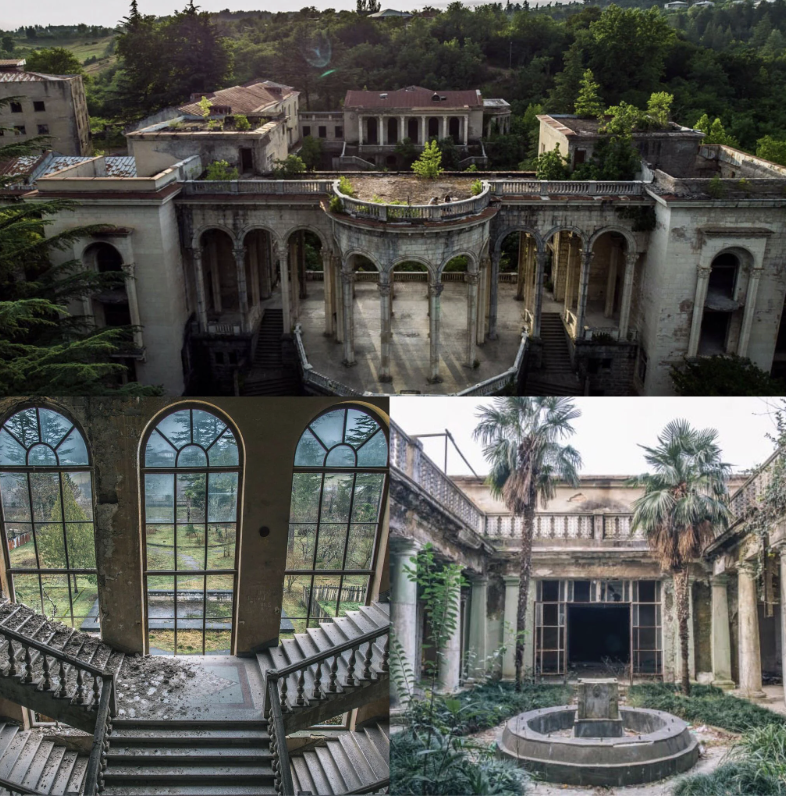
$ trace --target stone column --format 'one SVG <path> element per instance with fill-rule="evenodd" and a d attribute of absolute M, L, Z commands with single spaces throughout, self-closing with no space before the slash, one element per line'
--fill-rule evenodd
<path fill-rule="evenodd" d="M 256 307 L 260 302 L 261 296 L 260 291 L 261 271 L 261 267 L 260 239 L 258 235 L 253 235 L 247 247 L 248 257 L 249 271 L 251 282 L 247 287 L 249 291 L 250 303 L 251 307 Z"/>
<path fill-rule="evenodd" d="M 515 679 L 515 647 L 520 577 L 516 576 L 504 576 L 505 590 L 503 629 L 503 643 L 505 647 L 502 664 L 502 673 L 503 679 Z M 530 591 L 534 586 L 533 582 L 530 582 Z"/>
<path fill-rule="evenodd" d="M 356 364 L 354 349 L 354 332 L 353 301 L 354 275 L 353 271 L 342 270 L 341 274 L 343 290 L 343 309 L 344 333 L 343 337 L 344 351 L 344 357 L 343 364 L 348 367 Z"/>
<path fill-rule="evenodd" d="M 604 316 L 607 318 L 612 318 L 614 313 L 614 304 L 616 289 L 616 285 L 618 262 L 620 251 L 618 246 L 612 245 L 610 256 L 609 267 L 607 277 L 606 294 L 606 298 L 604 310 Z"/>
<path fill-rule="evenodd" d="M 420 143 L 425 146 L 427 139 L 427 118 L 424 116 L 420 118 L 421 138 Z"/>
<path fill-rule="evenodd" d="M 207 305 L 204 274 L 202 263 L 202 251 L 200 247 L 190 249 L 194 271 L 196 285 L 197 307 L 197 317 L 199 328 L 202 333 L 207 332 L 208 321 L 207 320 Z"/>
<path fill-rule="evenodd" d="M 739 661 L 740 692 L 742 696 L 755 699 L 763 698 L 760 643 L 758 620 L 758 602 L 755 575 L 747 564 L 742 564 L 738 570 Z"/>
<path fill-rule="evenodd" d="M 517 280 L 515 300 L 520 301 L 524 300 L 524 294 L 526 283 L 526 277 L 527 255 L 528 241 L 524 232 L 519 232 L 517 263 Z"/>
<path fill-rule="evenodd" d="M 332 256 L 330 252 L 323 249 L 321 255 L 323 270 L 324 306 L 324 336 L 328 337 L 332 337 L 334 331 L 333 310 L 334 303 L 333 298 Z"/>
<path fill-rule="evenodd" d="M 456 626 L 453 632 L 446 642 L 444 649 L 438 651 L 438 686 L 441 692 L 452 693 L 459 689 L 461 670 L 461 589 L 458 585 L 450 596 L 453 600 L 457 618 Z"/>
<path fill-rule="evenodd" d="M 487 260 L 483 260 L 480 264 L 478 296 L 478 306 L 476 330 L 476 344 L 481 345 L 485 342 L 487 315 L 486 309 L 487 305 L 489 272 L 490 266 Z"/>
<path fill-rule="evenodd" d="M 477 271 L 465 273 L 465 278 L 467 285 L 467 359 L 466 366 L 474 369 L 476 360 L 477 331 L 478 321 L 478 287 L 479 275 Z"/>
<path fill-rule="evenodd" d="M 383 280 L 387 275 L 380 273 L 380 280 L 378 284 L 378 289 L 380 297 L 381 325 L 381 361 L 380 376 L 379 381 L 388 383 L 392 381 L 390 358 L 391 342 L 392 338 L 391 323 L 391 284 L 387 279 Z"/>
<path fill-rule="evenodd" d="M 358 137 L 359 145 L 363 145 L 365 143 L 364 126 L 364 117 L 358 114 Z"/>
<path fill-rule="evenodd" d="M 208 244 L 207 249 L 208 260 L 210 265 L 210 274 L 212 285 L 213 309 L 218 313 L 222 312 L 220 269 L 216 247 L 215 239 L 213 237 Z"/>
<path fill-rule="evenodd" d="M 472 657 L 472 665 L 467 674 L 471 676 L 483 677 L 486 673 L 487 641 L 487 612 L 488 578 L 471 578 L 471 599 L 469 629 L 469 652 Z"/>
<path fill-rule="evenodd" d="M 587 300 L 588 298 L 588 287 L 591 265 L 594 256 L 592 251 L 583 251 L 581 261 L 581 268 L 579 280 L 579 292 L 577 310 L 576 338 L 580 340 L 583 336 L 583 329 L 585 321 Z"/>
<path fill-rule="evenodd" d="M 750 338 L 750 332 L 755 312 L 757 295 L 760 278 L 763 270 L 761 267 L 754 267 L 751 271 L 746 298 L 738 347 L 738 356 L 742 357 L 746 357 Z"/>
<path fill-rule="evenodd" d="M 291 242 L 287 244 L 287 257 L 289 265 L 290 291 L 290 314 L 293 324 L 297 322 L 299 315 L 300 283 L 300 277 L 299 264 L 297 252 L 297 242 L 294 238 L 290 238 Z"/>
<path fill-rule="evenodd" d="M 337 342 L 343 343 L 344 339 L 344 309 L 342 279 L 342 265 L 341 258 L 337 257 L 334 263 L 333 272 L 333 282 L 334 302 L 336 314 L 335 333 Z"/>
<path fill-rule="evenodd" d="M 466 148 L 468 141 L 468 126 L 469 118 L 464 116 L 461 123 L 463 127 L 463 144 Z"/>
<path fill-rule="evenodd" d="M 711 642 L 713 685 L 727 690 L 735 687 L 731 676 L 731 658 L 730 623 L 728 601 L 728 577 L 725 573 L 711 577 L 712 597 Z"/>
<path fill-rule="evenodd" d="M 702 321 L 708 286 L 708 282 L 711 268 L 703 265 L 698 267 L 697 281 L 694 299 L 693 313 L 687 354 L 688 358 L 697 356 L 700 339 Z"/>
<path fill-rule="evenodd" d="M 786 544 L 780 547 L 778 551 L 780 555 L 780 609 L 781 631 L 782 665 L 782 672 L 786 672 Z M 784 702 L 786 702 L 786 678 L 784 678 Z"/>
<path fill-rule="evenodd" d="M 245 268 L 246 254 L 246 248 L 241 246 L 233 249 L 235 259 L 236 267 L 238 290 L 238 298 L 241 320 L 241 332 L 248 332 L 248 294 Z"/>
<path fill-rule="evenodd" d="M 574 287 L 574 247 L 572 242 L 572 238 L 568 238 L 567 251 L 565 259 L 565 282 L 564 305 L 565 309 L 572 312 L 573 308 L 573 297 L 572 295 Z"/>
<path fill-rule="evenodd" d="M 440 297 L 443 290 L 443 283 L 430 283 L 428 291 L 429 299 L 430 348 L 430 372 L 429 383 L 441 383 L 442 379 L 439 374 L 440 345 L 439 344 L 440 322 Z"/>
<path fill-rule="evenodd" d="M 417 542 L 407 539 L 392 538 L 390 543 L 391 600 L 390 613 L 395 636 L 403 651 L 404 658 L 415 676 L 415 681 L 419 680 L 419 652 L 417 648 L 418 631 L 417 596 L 417 584 L 408 577 L 405 567 L 415 568 L 411 559 L 416 556 L 421 546 Z"/>
<path fill-rule="evenodd" d="M 443 115 L 442 120 L 442 131 L 441 138 L 443 139 L 447 138 L 448 132 L 448 117 Z"/>
<path fill-rule="evenodd" d="M 629 328 L 633 284 L 635 275 L 635 267 L 639 256 L 638 252 L 627 252 L 625 258 L 625 270 L 623 280 L 620 308 L 619 333 L 619 340 L 623 341 L 627 339 Z"/>
<path fill-rule="evenodd" d="M 491 258 L 490 285 L 489 324 L 489 332 L 488 337 L 491 341 L 497 339 L 498 296 L 500 252 L 495 250 Z"/>
<path fill-rule="evenodd" d="M 134 347 L 140 350 L 144 348 L 142 331 L 135 277 L 135 263 L 124 263 L 122 267 L 124 275 L 124 283 L 129 306 L 130 323 L 135 327 L 133 334 Z"/>
<path fill-rule="evenodd" d="M 399 141 L 402 141 L 407 135 L 406 116 L 400 116 L 399 118 L 400 124 L 400 128 Z"/>
<path fill-rule="evenodd" d="M 534 313 L 532 336 L 539 337 L 540 331 L 542 311 L 543 293 L 543 282 L 546 262 L 548 255 L 546 251 L 538 251 L 536 254 L 535 296 Z"/>
<path fill-rule="evenodd" d="M 378 118 L 378 139 L 379 145 L 385 145 L 385 134 L 384 117 L 380 115 Z"/>
<path fill-rule="evenodd" d="M 283 254 L 276 254 L 279 264 L 281 284 L 283 326 L 284 335 L 288 335 L 292 332 L 293 326 L 291 307 L 291 297 L 289 271 L 289 256 L 286 247 Z"/>
<path fill-rule="evenodd" d="M 273 261 L 271 254 L 273 244 L 268 235 L 266 233 L 261 246 L 262 253 L 261 262 L 261 275 L 260 296 L 262 300 L 270 298 L 276 276 L 272 273 Z"/>

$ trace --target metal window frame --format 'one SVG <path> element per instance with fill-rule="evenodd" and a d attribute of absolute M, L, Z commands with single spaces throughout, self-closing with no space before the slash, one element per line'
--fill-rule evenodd
<path fill-rule="evenodd" d="M 142 438 L 140 445 L 140 480 L 142 551 L 142 566 L 144 597 L 143 604 L 146 653 L 150 650 L 149 603 L 148 577 L 173 577 L 173 657 L 178 656 L 178 583 L 180 578 L 202 578 L 202 655 L 206 654 L 207 594 L 207 578 L 212 575 L 231 576 L 233 580 L 233 597 L 230 628 L 230 653 L 234 650 L 237 620 L 239 573 L 239 555 L 241 527 L 240 507 L 242 503 L 243 479 L 245 468 L 244 450 L 238 429 L 226 414 L 215 407 L 195 402 L 182 402 L 170 406 L 155 418 L 155 424 L 150 426 Z M 178 475 L 188 475 L 205 474 L 205 518 L 203 523 L 205 536 L 204 549 L 204 568 L 200 570 L 177 570 L 177 558 L 178 502 L 177 497 Z M 193 441 L 194 417 L 192 413 L 196 410 L 212 415 L 226 426 L 207 447 L 192 441 L 178 448 L 159 429 L 160 424 L 168 417 L 180 411 L 189 411 L 190 434 Z M 208 522 L 209 476 L 215 473 L 237 473 L 238 481 L 234 522 L 212 523 Z M 230 466 L 212 466 L 178 467 L 177 462 L 181 452 L 185 447 L 195 446 L 202 449 L 209 463 L 208 451 L 228 430 L 233 434 L 238 448 L 238 464 Z M 146 505 L 146 475 L 173 475 L 173 519 L 171 523 L 148 523 Z M 210 524 L 219 525 L 235 524 L 235 553 L 232 569 L 207 569 L 208 528 Z M 176 568 L 168 570 L 152 570 L 148 568 L 147 549 L 147 524 L 154 525 L 171 525 L 173 529 L 173 558 Z M 176 454 L 174 467 L 150 467 L 145 464 L 145 452 L 150 439 L 157 431 L 172 447 Z"/>
<path fill-rule="evenodd" d="M 661 581 L 654 579 L 639 579 L 632 581 L 631 592 L 631 641 L 630 668 L 632 681 L 634 674 L 639 677 L 658 678 L 663 677 L 663 612 L 662 601 L 663 587 Z M 651 601 L 643 601 L 639 599 L 639 583 L 643 580 L 655 583 L 655 599 Z M 642 629 L 655 631 L 655 649 L 641 649 L 640 644 L 640 633 Z M 655 625 L 640 625 L 640 606 L 654 606 Z M 642 653 L 655 654 L 655 672 L 645 672 L 641 671 L 640 661 Z"/>

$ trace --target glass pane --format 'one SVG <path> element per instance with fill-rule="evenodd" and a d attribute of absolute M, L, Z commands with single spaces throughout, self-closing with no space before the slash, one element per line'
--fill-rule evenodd
<path fill-rule="evenodd" d="M 87 450 L 85 442 L 81 435 L 75 427 L 57 449 L 57 453 L 60 463 L 66 465 L 76 465 L 89 463 Z"/>
<path fill-rule="evenodd" d="M 347 410 L 347 419 L 346 430 L 344 441 L 351 444 L 353 447 L 358 448 L 374 435 L 379 428 L 379 425 L 375 419 L 364 412 L 354 409 Z"/>
<path fill-rule="evenodd" d="M 651 627 L 656 624 L 656 606 L 652 604 L 639 605 L 639 625 Z"/>
<path fill-rule="evenodd" d="M 159 434 L 155 429 L 150 436 L 146 447 L 145 460 L 145 466 L 150 467 L 174 467 L 176 458 L 176 452 L 172 445 Z"/>
<path fill-rule="evenodd" d="M 41 578 L 41 583 L 43 599 L 43 612 L 50 620 L 55 619 L 72 626 L 70 597 L 68 580 L 70 576 L 66 575 L 49 575 L 43 574 Z"/>
<path fill-rule="evenodd" d="M 323 465 L 326 450 L 309 430 L 306 430 L 299 441 L 296 451 L 294 464 L 297 466 L 318 467 Z"/>
<path fill-rule="evenodd" d="M 314 590 L 312 598 L 311 613 L 311 617 L 315 619 L 324 619 L 336 617 L 336 613 L 339 593 L 340 581 L 340 575 L 334 575 L 330 576 L 314 576 Z"/>
<path fill-rule="evenodd" d="M 208 454 L 210 466 L 237 466 L 239 462 L 239 458 L 237 442 L 231 431 L 227 430 L 216 441 L 208 450 Z"/>
<path fill-rule="evenodd" d="M 231 627 L 234 585 L 235 575 L 207 576 L 206 606 L 205 611 L 207 617 L 220 620 L 227 627 Z"/>
<path fill-rule="evenodd" d="M 382 467 L 387 465 L 388 451 L 387 439 L 380 429 L 371 439 L 358 450 L 357 457 L 358 466 L 367 467 Z"/>
<path fill-rule="evenodd" d="M 65 553 L 65 542 L 63 532 L 63 526 L 59 523 L 35 524 L 35 532 L 40 564 L 41 568 L 58 569 L 63 569 L 67 568 Z"/>
<path fill-rule="evenodd" d="M 559 581 L 555 580 L 543 580 L 541 583 L 541 598 L 544 602 L 555 601 L 559 600 Z"/>
<path fill-rule="evenodd" d="M 650 650 L 657 649 L 657 631 L 653 628 L 643 628 L 638 631 L 638 646 L 640 650 Z"/>
<path fill-rule="evenodd" d="M 91 521 L 93 517 L 92 494 L 91 474 L 86 472 L 61 473 L 64 506 L 65 510 L 65 520 L 71 522 Z"/>
<path fill-rule="evenodd" d="M 237 518 L 237 493 L 238 473 L 210 473 L 208 485 L 209 489 L 208 502 L 208 521 L 217 523 L 226 522 L 234 522 Z"/>
<path fill-rule="evenodd" d="M 372 569 L 372 559 L 376 528 L 376 524 L 363 524 L 361 525 L 351 525 L 350 530 L 345 569 Z"/>
<path fill-rule="evenodd" d="M 207 467 L 207 457 L 204 451 L 196 445 L 189 445 L 182 449 L 177 458 L 177 467 Z"/>
<path fill-rule="evenodd" d="M 205 644 L 205 654 L 222 655 L 231 655 L 231 632 L 211 630 L 206 633 Z"/>
<path fill-rule="evenodd" d="M 236 527 L 234 523 L 222 523 L 220 524 L 209 524 L 208 530 L 207 569 L 234 569 L 235 563 Z"/>
<path fill-rule="evenodd" d="M 152 621 L 149 625 L 149 631 L 148 635 L 149 643 L 149 650 L 151 655 L 174 655 L 174 631 L 160 630 L 152 629 L 153 625 Z"/>
<path fill-rule="evenodd" d="M 26 462 L 26 455 L 25 450 L 12 436 L 3 429 L 0 432 L 0 465 L 24 465 Z"/>
<path fill-rule="evenodd" d="M 6 536 L 11 567 L 16 568 L 30 569 L 37 568 L 37 563 L 32 531 L 32 525 L 28 523 L 6 523 Z"/>
<path fill-rule="evenodd" d="M 70 567 L 76 569 L 92 569 L 96 568 L 94 528 L 92 523 L 67 523 L 65 527 L 68 546 L 68 558 Z"/>
<path fill-rule="evenodd" d="M 39 409 L 41 441 L 45 442 L 55 448 L 63 439 L 73 426 L 70 420 L 66 419 L 63 415 L 48 409 Z"/>
<path fill-rule="evenodd" d="M 177 644 L 176 655 L 203 655 L 203 635 L 201 623 L 199 629 L 181 628 L 180 622 L 178 622 Z"/>
<path fill-rule="evenodd" d="M 343 616 L 349 611 L 359 610 L 359 607 L 366 604 L 366 595 L 368 578 L 364 576 L 345 576 L 341 591 L 341 600 L 339 606 L 339 615 Z"/>
<path fill-rule="evenodd" d="M 226 428 L 226 424 L 213 414 L 202 410 L 193 410 L 193 442 L 207 448 L 213 443 L 221 432 Z"/>
<path fill-rule="evenodd" d="M 31 521 L 27 480 L 25 474 L 17 473 L 0 473 L 0 499 L 2 499 L 3 513 L 6 523 L 13 521 Z"/>
<path fill-rule="evenodd" d="M 319 527 L 318 545 L 315 569 L 342 569 L 343 560 L 347 529 L 346 524 L 338 524 L 322 523 Z"/>
<path fill-rule="evenodd" d="M 145 529 L 146 539 L 147 570 L 175 570 L 174 545 L 174 525 L 154 525 L 148 524 Z"/>
<path fill-rule="evenodd" d="M 294 523 L 305 522 L 316 522 L 318 518 L 319 505 L 322 481 L 322 475 L 318 473 L 294 473 L 291 502 L 290 522 Z"/>
<path fill-rule="evenodd" d="M 170 523 L 174 522 L 174 474 L 145 474 L 145 518 L 147 523 L 166 522 Z"/>
<path fill-rule="evenodd" d="M 350 505 L 355 475 L 350 474 L 330 474 L 325 476 L 322 506 L 322 514 L 321 519 L 326 522 L 345 522 L 349 520 Z"/>
<path fill-rule="evenodd" d="M 148 580 L 148 620 L 150 629 L 172 629 L 174 625 L 172 621 L 174 617 L 174 576 L 150 576 Z M 171 620 L 166 622 L 161 620 Z"/>
<path fill-rule="evenodd" d="M 313 568 L 313 559 L 317 525 L 313 524 L 290 524 L 288 540 L 286 569 L 309 570 Z"/>
<path fill-rule="evenodd" d="M 33 518 L 34 522 L 48 522 L 62 519 L 59 477 L 57 473 L 31 473 L 29 477 L 32 500 Z"/>
<path fill-rule="evenodd" d="M 204 525 L 195 525 L 191 523 L 177 526 L 177 570 L 201 570 L 205 569 Z"/>
<path fill-rule="evenodd" d="M 100 632 L 100 623 L 97 584 L 97 575 L 71 575 L 71 583 L 75 626 L 87 632 Z"/>
<path fill-rule="evenodd" d="M 335 467 L 354 467 L 356 462 L 356 458 L 354 450 L 350 446 L 344 445 L 340 445 L 329 452 L 325 461 L 326 466 Z"/>
<path fill-rule="evenodd" d="M 343 441 L 344 433 L 344 423 L 346 410 L 341 409 L 329 412 L 321 416 L 310 424 L 310 429 L 315 435 L 324 445 L 328 449 Z"/>
<path fill-rule="evenodd" d="M 177 474 L 177 521 L 184 524 L 205 523 L 206 477 L 205 472 L 195 474 Z"/>
<path fill-rule="evenodd" d="M 40 441 L 38 424 L 35 409 L 29 408 L 19 412 L 5 422 L 5 426 L 12 435 L 26 448 L 28 448 L 35 443 Z"/>
<path fill-rule="evenodd" d="M 308 598 L 310 593 L 311 575 L 299 576 L 285 574 L 281 620 L 281 629 L 285 632 L 303 632 L 306 625 L 305 621 L 308 609 Z"/>
<path fill-rule="evenodd" d="M 198 578 L 194 577 L 189 579 L 177 578 L 177 596 L 176 607 L 178 632 L 182 629 L 201 630 L 204 613 L 204 576 Z"/>
<path fill-rule="evenodd" d="M 377 522 L 384 475 L 380 473 L 359 473 L 356 477 L 352 516 L 352 522 Z"/>
<path fill-rule="evenodd" d="M 155 428 L 178 449 L 192 442 L 191 436 L 190 415 L 190 410 L 182 410 L 173 413 L 164 418 Z"/>
<path fill-rule="evenodd" d="M 637 597 L 639 602 L 655 602 L 656 600 L 655 594 L 656 590 L 655 587 L 657 582 L 653 581 L 637 581 L 638 593 Z"/>
<path fill-rule="evenodd" d="M 42 613 L 39 579 L 39 575 L 27 574 L 15 574 L 13 577 L 13 585 L 15 596 L 15 602 L 24 604 L 31 608 L 38 613 Z"/>
<path fill-rule="evenodd" d="M 544 604 L 542 607 L 542 624 L 545 626 L 556 626 L 558 623 L 558 604 Z"/>
<path fill-rule="evenodd" d="M 58 462 L 54 451 L 46 445 L 42 444 L 37 444 L 28 450 L 28 465 L 33 466 L 57 466 Z"/>

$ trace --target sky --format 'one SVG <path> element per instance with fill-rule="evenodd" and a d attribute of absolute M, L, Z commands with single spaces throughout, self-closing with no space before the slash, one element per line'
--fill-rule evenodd
<path fill-rule="evenodd" d="M 640 445 L 656 446 L 658 435 L 668 422 L 676 418 L 684 418 L 697 428 L 715 428 L 719 433 L 719 443 L 725 460 L 737 471 L 752 468 L 766 460 L 773 450 L 773 445 L 766 435 L 775 433 L 774 411 L 777 407 L 777 398 L 655 398 L 639 397 L 621 398 L 574 398 L 582 414 L 573 424 L 576 432 L 569 442 L 579 450 L 583 460 L 582 473 L 586 475 L 629 475 L 647 472 L 647 466 Z M 391 397 L 391 417 L 408 435 L 449 431 L 460 449 L 478 475 L 486 475 L 489 469 L 482 454 L 481 444 L 472 440 L 478 406 L 494 399 L 424 397 Z M 444 466 L 444 438 L 423 439 L 425 451 L 440 468 Z M 449 444 L 448 471 L 451 475 L 470 475 L 471 471 Z"/>

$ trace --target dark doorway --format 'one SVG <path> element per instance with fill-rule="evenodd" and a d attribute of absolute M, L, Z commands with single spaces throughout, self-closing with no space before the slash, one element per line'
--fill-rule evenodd
<path fill-rule="evenodd" d="M 449 136 L 453 139 L 454 143 L 458 143 L 460 135 L 460 122 L 459 118 L 455 117 L 451 117 L 449 120 Z"/>
<path fill-rule="evenodd" d="M 587 605 L 568 604 L 568 664 L 571 668 L 578 667 L 592 667 L 599 668 L 607 661 L 626 664 L 630 659 L 630 608 L 628 604 L 620 605 L 592 604 Z"/>
<path fill-rule="evenodd" d="M 729 324 L 732 314 L 728 312 L 714 312 L 705 310 L 702 320 L 700 340 L 698 354 L 703 355 L 725 354 Z"/>
<path fill-rule="evenodd" d="M 419 119 L 409 119 L 407 123 L 407 136 L 411 142 L 416 144 L 420 143 L 419 138 Z"/>
<path fill-rule="evenodd" d="M 440 120 L 434 117 L 428 118 L 428 138 L 439 138 L 439 132 Z"/>
<path fill-rule="evenodd" d="M 399 122 L 398 118 L 394 117 L 390 117 L 387 121 L 387 144 L 394 144 L 398 142 L 399 138 L 398 132 Z"/>
<path fill-rule="evenodd" d="M 372 117 L 367 120 L 367 143 L 372 144 L 378 144 L 378 126 L 377 119 Z"/>
<path fill-rule="evenodd" d="M 240 150 L 240 158 L 241 172 L 253 172 L 253 153 L 251 148 L 242 147 Z"/>

